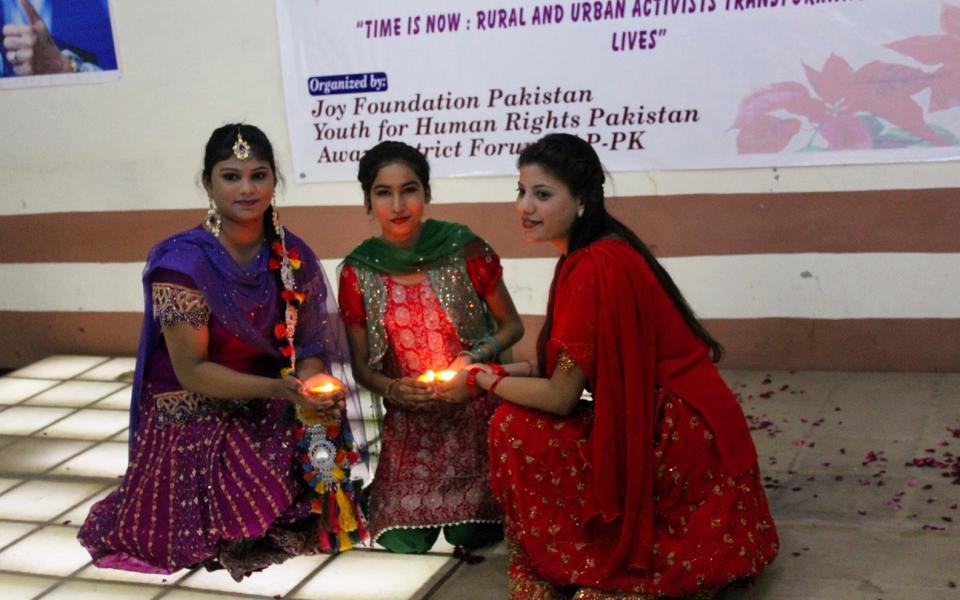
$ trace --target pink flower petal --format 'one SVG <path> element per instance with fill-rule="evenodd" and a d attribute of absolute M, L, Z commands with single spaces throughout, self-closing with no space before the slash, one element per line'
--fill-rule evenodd
<path fill-rule="evenodd" d="M 737 137 L 737 149 L 740 154 L 770 154 L 782 151 L 800 130 L 802 125 L 801 121 L 797 119 L 782 119 L 762 114 L 749 124 L 743 127 Z"/>

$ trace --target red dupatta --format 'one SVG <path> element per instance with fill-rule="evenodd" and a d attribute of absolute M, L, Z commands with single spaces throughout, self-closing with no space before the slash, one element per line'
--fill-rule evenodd
<path fill-rule="evenodd" d="M 602 569 L 606 575 L 625 563 L 628 568 L 646 569 L 650 566 L 653 541 L 653 439 L 655 413 L 656 325 L 643 315 L 650 316 L 650 281 L 637 270 L 631 254 L 642 262 L 642 258 L 626 245 L 616 242 L 598 242 L 569 256 L 557 275 L 553 325 L 547 355 L 548 365 L 553 365 L 558 351 L 562 348 L 585 371 L 595 398 L 593 432 L 583 450 L 584 458 L 590 466 L 584 493 L 583 526 L 607 563 Z"/>
<path fill-rule="evenodd" d="M 735 475 L 755 464 L 756 452 L 739 405 L 710 360 L 705 347 L 677 315 L 662 312 L 674 309 L 643 257 L 625 242 L 605 239 L 570 254 L 555 276 L 554 318 L 547 350 L 547 368 L 552 370 L 558 352 L 563 348 L 587 376 L 594 399 L 593 431 L 581 451 L 590 468 L 586 477 L 582 518 L 583 528 L 607 563 L 600 567 L 605 577 L 619 568 L 650 569 L 654 536 L 653 493 L 653 453 L 657 384 L 674 391 L 699 410 L 717 435 L 717 447 L 725 467 Z M 665 346 L 676 347 L 679 341 L 689 354 L 663 363 L 657 349 Z"/>

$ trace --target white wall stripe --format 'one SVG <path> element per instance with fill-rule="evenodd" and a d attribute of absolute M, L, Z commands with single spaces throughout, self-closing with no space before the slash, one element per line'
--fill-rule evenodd
<path fill-rule="evenodd" d="M 864 253 L 860 254 L 767 254 L 669 258 L 662 261 L 701 318 L 752 318 L 779 317 L 823 319 L 892 318 L 960 318 L 960 254 L 906 253 Z M 142 301 L 139 282 L 144 263 L 35 263 L 27 264 L 0 264 L 0 311 L 141 311 Z M 555 259 L 503 259 L 505 278 L 520 314 L 543 315 Z M 339 260 L 323 260 L 323 267 L 333 280 Z"/>

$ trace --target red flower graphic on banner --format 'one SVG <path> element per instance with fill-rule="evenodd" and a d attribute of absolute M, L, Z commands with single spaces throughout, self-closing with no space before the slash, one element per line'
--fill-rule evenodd
<path fill-rule="evenodd" d="M 942 9 L 940 20 L 943 35 L 914 36 L 885 45 L 887 47 L 912 58 L 923 64 L 932 66 L 941 65 L 939 69 L 932 73 L 930 87 L 932 92 L 929 111 L 936 112 L 960 106 L 960 7 L 945 4 Z"/>
<path fill-rule="evenodd" d="M 826 150 L 864 149 L 902 145 L 884 135 L 885 126 L 880 119 L 905 131 L 917 140 L 940 146 L 953 143 L 924 122 L 923 108 L 911 97 L 929 86 L 930 76 L 921 70 L 891 63 L 875 61 L 855 70 L 841 57 L 832 54 L 820 71 L 804 64 L 806 75 L 815 96 L 804 85 L 794 82 L 780 82 L 752 94 L 742 101 L 737 118 L 732 128 L 741 130 L 737 138 L 738 152 L 743 153 L 770 153 L 782 151 L 802 128 L 804 118 L 814 130 L 810 146 L 818 134 L 826 143 Z M 791 117 L 785 118 L 770 113 L 788 113 Z"/>
<path fill-rule="evenodd" d="M 956 136 L 941 127 L 935 127 L 926 121 L 923 107 L 913 97 L 928 88 L 932 91 L 930 112 L 960 106 L 960 8 L 944 5 L 940 23 L 946 35 L 918 36 L 892 43 L 888 47 L 928 65 L 943 65 L 932 74 L 918 68 L 875 60 L 855 70 L 843 57 L 832 53 L 820 70 L 803 64 L 809 86 L 796 82 L 780 82 L 752 93 L 741 101 L 737 117 L 730 129 L 738 129 L 737 146 L 739 153 L 775 153 L 784 150 L 803 129 L 813 132 L 802 151 L 894 148 L 918 145 L 960 145 Z"/>

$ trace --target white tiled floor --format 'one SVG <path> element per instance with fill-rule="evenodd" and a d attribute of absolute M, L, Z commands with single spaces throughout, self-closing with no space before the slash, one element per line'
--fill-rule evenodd
<path fill-rule="evenodd" d="M 30 378 L 68 380 L 110 360 L 108 357 L 92 356 L 56 355 L 41 360 L 11 373 L 10 376 Z"/>
<path fill-rule="evenodd" d="M 955 465 L 960 449 L 960 374 L 838 373 L 765 373 L 741 371 L 723 373 L 733 389 L 740 394 L 753 431 L 781 539 L 781 554 L 752 588 L 724 591 L 717 600 L 794 599 L 960 599 L 956 561 L 960 544 L 960 488 L 940 469 L 905 466 L 927 455 Z M 89 357 L 52 357 L 0 379 L 0 598 L 210 600 L 221 598 L 491 600 L 507 597 L 506 552 L 503 544 L 485 551 L 487 562 L 468 567 L 450 558 L 450 547 L 442 541 L 426 556 L 402 556 L 365 548 L 337 556 L 300 557 L 255 574 L 238 585 L 222 572 L 182 571 L 169 575 L 147 575 L 94 567 L 75 536 L 91 505 L 115 487 L 126 463 L 126 430 L 132 360 Z"/>
<path fill-rule="evenodd" d="M 428 582 L 455 564 L 447 545 L 439 542 L 432 555 L 417 557 L 392 556 L 380 550 L 360 549 L 343 555 L 298 557 L 235 583 L 225 572 L 183 571 L 169 575 L 148 575 L 93 567 L 88 554 L 76 540 L 77 531 L 93 504 L 112 490 L 126 467 L 130 383 L 135 362 L 129 358 L 54 356 L 0 378 L 0 600 L 41 597 L 48 599 L 95 599 L 267 597 L 312 598 L 418 598 Z M 329 596 L 330 582 L 347 596 Z M 349 574 L 352 582 L 349 588 L 342 587 L 342 574 Z M 392 590 L 384 595 L 385 584 Z"/>
<path fill-rule="evenodd" d="M 37 394 L 24 403 L 28 405 L 59 406 L 78 407 L 85 406 L 123 388 L 125 384 L 118 382 L 78 381 L 68 381 Z"/>
<path fill-rule="evenodd" d="M 0 404 L 6 405 L 19 403 L 23 400 L 60 383 L 60 380 L 26 379 L 13 377 L 11 376 L 0 379 Z"/>
<path fill-rule="evenodd" d="M 88 408 L 81 411 L 76 412 L 42 430 L 39 435 L 55 438 L 90 440 L 102 440 L 128 428 L 129 418 L 125 411 Z"/>
<path fill-rule="evenodd" d="M 44 523 L 52 520 L 104 488 L 102 483 L 35 480 L 31 480 L 0 496 L 0 519 L 27 521 Z"/>

